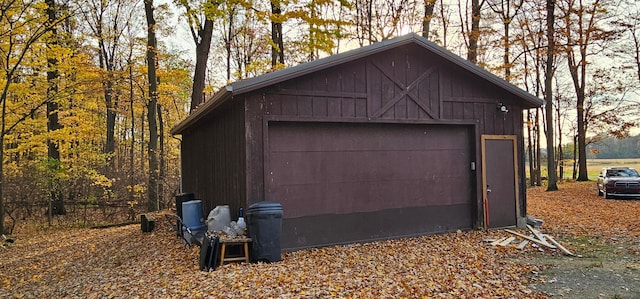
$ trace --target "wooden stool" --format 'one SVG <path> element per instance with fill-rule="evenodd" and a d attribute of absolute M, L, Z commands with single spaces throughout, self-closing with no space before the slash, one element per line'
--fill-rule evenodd
<path fill-rule="evenodd" d="M 240 261 L 249 262 L 249 252 L 248 243 L 252 241 L 251 238 L 241 237 L 243 238 L 238 238 L 220 239 L 221 248 L 220 251 L 220 267 L 226 262 L 236 262 Z M 244 255 L 238 256 L 226 257 L 226 249 L 227 245 L 243 245 Z"/>

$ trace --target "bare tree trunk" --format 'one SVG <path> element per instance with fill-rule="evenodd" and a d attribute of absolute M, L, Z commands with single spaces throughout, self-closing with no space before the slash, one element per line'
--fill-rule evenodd
<path fill-rule="evenodd" d="M 134 182 L 135 167 L 134 163 L 135 149 L 135 123 L 134 100 L 134 91 L 133 64 L 132 60 L 133 52 L 133 47 L 130 47 L 129 58 L 129 92 L 130 96 L 129 101 L 129 106 L 131 122 L 130 124 L 129 133 L 131 135 L 131 139 L 129 153 L 129 185 L 133 186 L 135 181 Z M 130 193 L 133 194 L 133 192 Z"/>
<path fill-rule="evenodd" d="M 572 179 L 574 179 L 574 181 L 577 177 L 577 163 L 578 159 L 577 154 L 577 146 L 578 148 L 577 141 L 578 137 L 576 134 L 573 139 L 573 160 Z"/>
<path fill-rule="evenodd" d="M 554 14 L 555 8 L 555 0 L 547 0 L 547 42 L 548 40 L 545 82 L 546 117 L 547 129 L 547 160 L 548 182 L 547 191 L 554 191 L 558 190 L 557 183 L 557 178 L 555 160 L 554 149 L 553 102 L 552 81 L 554 69 L 553 68 L 553 60 L 555 44 L 554 33 L 554 24 L 555 18 Z"/>
<path fill-rule="evenodd" d="M 50 204 L 48 216 L 50 223 L 52 215 L 66 215 L 63 199 L 62 192 L 59 180 L 55 175 L 51 179 L 51 187 L 49 191 L 49 198 Z M 47 62 L 48 66 L 47 75 L 47 81 L 49 85 L 47 91 L 47 95 L 49 99 L 53 99 L 58 92 L 58 80 L 59 76 L 58 67 L 58 61 L 52 53 L 50 53 Z M 47 131 L 52 132 L 61 129 L 58 116 L 59 105 L 57 101 L 53 100 L 49 100 L 46 105 L 47 115 Z M 53 162 L 48 166 L 53 168 L 53 173 L 56 173 L 59 168 L 60 154 L 58 143 L 50 139 L 47 140 L 48 158 Z M 50 24 L 56 23 L 58 16 L 58 8 L 54 0 L 46 0 L 45 2 L 48 6 L 46 10 Z M 59 44 L 57 30 L 54 25 L 50 29 L 51 35 L 47 41 L 47 45 L 50 51 L 54 51 L 54 48 Z"/>
<path fill-rule="evenodd" d="M 231 46 L 233 38 L 233 21 L 235 9 L 234 11 L 233 9 L 229 11 L 229 16 L 228 14 L 229 20 L 227 36 L 225 39 L 226 58 L 227 66 L 226 72 L 227 76 L 227 81 L 230 82 L 231 80 Z"/>
<path fill-rule="evenodd" d="M 109 58 L 110 61 L 106 64 L 107 76 L 106 82 L 102 83 L 105 88 L 104 92 L 106 107 L 106 140 L 104 152 L 111 155 L 115 155 L 115 128 L 117 115 L 118 97 L 117 93 L 114 89 L 114 62 L 112 58 Z M 111 171 L 113 171 L 114 163 L 114 156 L 109 156 L 109 166 Z"/>
<path fill-rule="evenodd" d="M 440 0 L 440 19 L 442 22 L 442 32 L 443 30 L 442 39 L 442 44 L 444 48 L 447 48 L 447 40 L 449 24 L 448 22 L 448 18 L 446 15 L 444 0 Z"/>
<path fill-rule="evenodd" d="M 477 64 L 478 47 L 478 43 L 480 35 L 480 30 L 481 10 L 483 3 L 484 5 L 484 0 L 481 3 L 480 0 L 472 0 L 472 18 L 471 22 L 472 24 L 471 31 L 469 34 L 469 47 L 467 55 L 467 60 Z"/>
<path fill-rule="evenodd" d="M 639 37 L 635 30 L 633 31 L 632 31 L 634 46 L 634 50 L 633 50 L 635 54 L 634 57 L 636 68 L 637 73 L 637 77 L 640 83 L 640 35 Z"/>
<path fill-rule="evenodd" d="M 632 43 L 632 50 L 631 50 L 635 66 L 638 80 L 640 83 L 640 16 L 637 15 L 637 11 L 635 17 L 633 12 L 630 12 L 629 16 L 629 20 L 630 24 L 629 24 L 627 29 L 631 35 Z"/>
<path fill-rule="evenodd" d="M 158 165 L 157 152 L 158 144 L 157 117 L 157 105 L 158 96 L 157 87 L 158 83 L 157 76 L 157 44 L 155 30 L 156 23 L 154 17 L 154 13 L 153 0 L 145 0 L 144 3 L 148 29 L 147 63 L 149 86 L 149 100 L 147 104 L 147 120 L 149 128 L 148 158 L 149 160 L 149 173 L 147 191 L 147 211 L 154 211 L 159 209 L 157 189 L 158 181 Z"/>
<path fill-rule="evenodd" d="M 6 230 L 4 225 L 5 215 L 5 202 L 3 197 L 4 193 L 4 163 L 0 163 L 0 234 L 4 234 Z M 6 106 L 5 101 L 2 101 L 2 108 L 1 115 L 2 121 L 0 127 L 0 158 L 4 158 L 4 150 L 5 130 L 5 126 Z"/>
<path fill-rule="evenodd" d="M 534 166 L 534 162 L 535 156 L 534 158 L 533 143 L 533 136 L 532 132 L 531 123 L 532 119 L 530 111 L 527 111 L 527 145 L 528 163 L 530 178 L 529 180 L 530 186 L 534 186 L 534 180 L 535 182 L 534 173 L 535 171 Z"/>
<path fill-rule="evenodd" d="M 488 2 L 488 4 L 495 13 L 499 14 L 503 23 L 504 32 L 503 45 L 503 63 L 505 78 L 504 76 L 505 80 L 510 81 L 511 62 L 510 61 L 510 25 L 513 19 L 518 13 L 523 4 L 523 0 L 501 0 L 499 5 L 491 1 Z"/>
<path fill-rule="evenodd" d="M 114 95 L 113 84 L 113 76 L 111 73 L 112 70 L 108 70 L 109 72 L 107 81 L 105 87 L 105 99 L 107 107 L 106 112 L 106 136 L 105 153 L 110 154 L 115 153 L 115 135 L 116 111 L 117 104 L 118 98 Z M 110 158 L 111 164 L 113 163 L 113 157 Z"/>
<path fill-rule="evenodd" d="M 140 141 L 141 139 L 140 146 L 140 163 L 139 172 L 141 173 L 146 173 L 144 160 L 145 154 L 145 148 L 144 141 L 146 137 L 145 136 L 145 121 L 146 117 L 143 112 L 140 115 L 140 129 L 139 131 L 141 135 Z"/>
<path fill-rule="evenodd" d="M 528 159 L 530 177 L 529 182 L 530 186 L 535 186 L 535 159 L 533 147 L 533 132 L 532 134 L 533 119 L 531 114 L 531 110 L 527 110 L 527 148 L 529 160 Z"/>
<path fill-rule="evenodd" d="M 159 209 L 164 209 L 164 181 L 166 170 L 165 149 L 164 126 L 162 110 L 162 105 L 158 104 L 157 107 L 158 124 L 159 130 L 159 160 L 158 187 L 158 195 Z"/>
<path fill-rule="evenodd" d="M 510 59 L 509 54 L 510 56 L 510 48 L 509 33 L 510 21 L 504 21 L 503 26 L 504 24 L 504 30 L 505 34 L 504 41 L 503 47 L 504 46 L 503 60 L 504 70 L 504 77 L 506 81 L 510 81 L 511 74 Z"/>
<path fill-rule="evenodd" d="M 284 64 L 285 61 L 284 56 L 284 46 L 283 41 L 282 22 L 272 21 L 272 29 L 271 33 L 272 37 L 272 56 L 271 65 L 276 67 L 277 63 Z M 279 16 L 282 14 L 281 7 L 279 1 L 271 1 L 272 14 Z"/>
<path fill-rule="evenodd" d="M 367 3 L 367 24 L 368 44 L 372 44 L 373 42 L 373 27 L 372 23 L 373 17 L 373 1 L 375 0 L 368 0 Z"/>
<path fill-rule="evenodd" d="M 536 143 L 535 141 L 536 161 L 535 159 L 536 167 L 536 186 L 541 186 L 542 182 L 540 181 L 542 180 L 541 175 L 541 140 L 540 142 L 541 133 L 540 126 L 538 125 L 540 121 L 540 113 L 541 109 L 536 107 L 535 120 L 536 125 L 535 129 Z"/>
<path fill-rule="evenodd" d="M 578 131 L 578 176 L 577 181 L 588 181 L 587 165 L 586 156 L 586 126 L 584 118 L 584 93 L 582 97 L 578 96 L 578 106 L 577 111 L 578 115 L 577 119 Z"/>
<path fill-rule="evenodd" d="M 206 69 L 212 37 L 214 21 L 207 18 L 202 28 L 198 28 L 197 36 L 193 36 L 196 43 L 196 62 L 194 74 L 193 85 L 191 100 L 191 111 L 195 110 L 200 104 L 204 103 L 205 99 L 203 94 L 205 85 L 206 73 Z"/>
<path fill-rule="evenodd" d="M 422 36 L 428 39 L 429 39 L 430 25 L 432 18 L 433 18 L 434 8 L 436 0 L 424 0 L 424 17 L 422 25 Z"/>
<path fill-rule="evenodd" d="M 562 144 L 562 125 L 560 121 L 561 117 L 560 104 L 560 100 L 558 97 L 558 105 L 556 109 L 558 123 L 557 126 L 558 132 L 557 130 L 558 140 L 558 156 L 557 158 L 558 164 L 557 164 L 559 168 L 558 175 L 559 180 L 562 181 L 563 177 L 564 169 L 564 156 Z"/>

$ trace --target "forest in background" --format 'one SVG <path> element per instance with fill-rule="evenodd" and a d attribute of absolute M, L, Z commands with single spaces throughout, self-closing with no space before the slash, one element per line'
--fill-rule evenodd
<path fill-rule="evenodd" d="M 530 172 L 539 174 L 530 181 L 539 183 L 541 139 L 549 135 L 554 144 L 566 144 L 568 138 L 575 138 L 577 159 L 586 163 L 579 170 L 586 175 L 587 146 L 603 135 L 624 138 L 637 126 L 640 85 L 640 4 L 633 0 L 239 0 L 174 0 L 155 3 L 151 0 L 0 0 L 0 122 L 0 233 L 13 231 L 16 223 L 44 219 L 40 225 L 84 226 L 133 220 L 140 213 L 170 206 L 180 189 L 180 136 L 170 136 L 169 130 L 226 83 L 252 77 L 405 34 L 413 31 L 547 101 L 547 109 L 527 110 L 525 132 Z M 174 48 L 177 41 L 190 42 L 189 46 Z M 564 157 L 563 148 L 556 146 L 557 157 Z"/>
<path fill-rule="evenodd" d="M 589 144 L 587 158 L 590 159 L 617 159 L 640 158 L 640 135 L 635 135 L 623 139 L 619 139 L 614 137 L 602 136 L 597 136 L 601 138 L 594 138 L 593 143 Z"/>

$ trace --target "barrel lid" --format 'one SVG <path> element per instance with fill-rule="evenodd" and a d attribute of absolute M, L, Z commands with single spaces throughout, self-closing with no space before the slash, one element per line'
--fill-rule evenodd
<path fill-rule="evenodd" d="M 282 209 L 282 205 L 280 203 L 271 201 L 262 201 L 252 204 L 248 207 L 247 211 L 256 210 L 267 210 Z"/>

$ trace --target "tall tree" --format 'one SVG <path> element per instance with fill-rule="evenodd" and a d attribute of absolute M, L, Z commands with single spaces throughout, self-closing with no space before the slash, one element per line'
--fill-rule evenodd
<path fill-rule="evenodd" d="M 543 92 L 544 80 L 542 75 L 545 69 L 545 58 L 547 46 L 545 36 L 546 26 L 546 9 L 545 0 L 540 1 L 524 2 L 522 3 L 528 6 L 522 9 L 523 13 L 516 15 L 517 24 L 517 28 L 521 28 L 520 34 L 516 34 L 516 40 L 519 46 L 523 51 L 523 58 L 521 61 L 523 84 L 526 90 L 538 97 L 544 96 Z M 540 168 L 541 162 L 540 147 L 541 134 L 540 125 L 540 108 L 536 108 L 533 112 L 532 110 L 527 111 L 527 134 L 529 161 L 530 186 L 541 186 L 541 181 Z"/>
<path fill-rule="evenodd" d="M 369 44 L 389 39 L 402 33 L 406 28 L 413 27 L 412 20 L 419 21 L 420 23 L 424 20 L 422 16 L 417 16 L 413 13 L 420 9 L 416 1 L 404 0 L 390 0 L 386 1 L 364 0 L 356 0 L 354 6 L 354 14 L 352 18 L 356 31 L 355 36 L 360 46 Z"/>
<path fill-rule="evenodd" d="M 562 3 L 563 19 L 565 26 L 563 34 L 566 44 L 564 51 L 566 55 L 569 72 L 572 80 L 576 99 L 578 154 L 579 161 L 578 166 L 578 181 L 588 181 L 586 154 L 586 145 L 587 123 L 585 119 L 585 105 L 587 81 L 589 74 L 587 70 L 590 63 L 590 57 L 604 50 L 608 42 L 615 36 L 614 32 L 606 28 L 604 22 L 608 16 L 606 0 L 593 0 L 586 3 L 581 0 L 564 0 Z"/>
<path fill-rule="evenodd" d="M 621 7 L 624 12 L 619 21 L 615 22 L 616 24 L 625 30 L 629 37 L 629 38 L 621 39 L 627 42 L 622 45 L 624 49 L 622 52 L 626 54 L 625 56 L 631 58 L 631 64 L 636 76 L 636 80 L 640 83 L 640 2 L 633 0 L 628 1 L 630 2 L 625 2 L 623 6 Z M 629 47 L 632 51 L 628 51 Z"/>
<path fill-rule="evenodd" d="M 47 97 L 52 100 L 47 102 L 46 108 L 47 114 L 47 132 L 55 132 L 61 128 L 58 115 L 59 106 L 57 98 L 59 73 L 58 69 L 58 61 L 55 54 L 59 45 L 59 39 L 58 28 L 52 25 L 47 41 L 48 54 L 47 61 L 48 65 L 47 74 L 48 89 L 47 90 Z M 50 224 L 53 215 L 62 215 L 66 214 L 61 190 L 58 182 L 53 179 L 49 196 L 49 207 L 48 218 Z M 58 143 L 50 137 L 47 141 L 48 157 L 51 163 L 49 165 L 54 168 L 54 172 L 59 171 L 60 163 L 60 152 Z M 58 5 L 56 5 L 55 0 L 46 0 L 47 7 L 46 11 L 49 24 L 56 24 L 60 14 Z"/>
<path fill-rule="evenodd" d="M 636 70 L 638 82 L 640 82 L 640 17 L 636 16 L 636 18 L 634 21 L 632 29 L 630 29 L 632 35 L 633 45 L 634 59 Z"/>
<path fill-rule="evenodd" d="M 227 19 L 227 31 L 224 37 L 226 56 L 226 65 L 227 63 L 226 72 L 226 78 L 227 82 L 230 82 L 232 77 L 231 78 L 232 73 L 231 68 L 232 46 L 232 42 L 236 33 L 235 24 L 235 20 L 237 9 L 237 4 L 233 3 L 227 3 L 226 15 Z"/>
<path fill-rule="evenodd" d="M 545 111 L 546 120 L 547 158 L 548 182 L 547 191 L 554 191 L 558 190 L 557 183 L 557 176 L 555 158 L 554 134 L 553 117 L 554 113 L 553 106 L 553 98 L 552 83 L 554 72 L 553 64 L 555 47 L 555 31 L 554 27 L 555 19 L 555 0 L 547 0 L 547 43 L 548 41 L 546 60 L 545 85 L 545 98 L 546 102 Z"/>
<path fill-rule="evenodd" d="M 1 87 L 0 100 L 0 234 L 5 233 L 5 204 L 4 200 L 5 180 L 4 166 L 5 156 L 5 139 L 19 124 L 30 118 L 33 113 L 49 103 L 49 97 L 29 103 L 29 97 L 24 98 L 21 108 L 27 108 L 20 111 L 10 111 L 12 104 L 8 102 L 11 92 L 10 87 L 18 81 L 23 74 L 22 66 L 32 50 L 43 37 L 50 32 L 51 28 L 56 26 L 65 18 L 57 18 L 53 22 L 49 22 L 48 14 L 38 1 L 1 1 L 0 6 L 0 45 L 0 66 L 2 73 L 0 80 Z"/>
<path fill-rule="evenodd" d="M 424 0 L 424 18 L 422 24 L 422 36 L 428 39 L 429 39 L 431 21 L 433 17 L 436 0 Z"/>
<path fill-rule="evenodd" d="M 121 56 L 120 50 L 123 41 L 122 39 L 123 35 L 132 22 L 133 17 L 131 3 L 125 0 L 83 0 L 77 3 L 82 13 L 85 23 L 89 28 L 94 39 L 96 39 L 98 47 L 98 58 L 99 66 L 105 73 L 102 83 L 104 92 L 106 123 L 106 131 L 104 152 L 109 155 L 114 155 L 116 147 L 115 132 L 117 118 L 119 107 L 119 95 L 116 86 L 119 79 L 118 74 Z M 113 167 L 113 158 L 111 158 L 111 167 Z"/>
<path fill-rule="evenodd" d="M 358 41 L 358 43 L 361 47 L 365 45 L 370 44 L 374 42 L 373 35 L 373 27 L 372 23 L 373 17 L 373 0 L 355 0 L 354 6 L 355 10 L 354 23 L 356 32 L 355 36 Z"/>
<path fill-rule="evenodd" d="M 261 25 L 255 11 L 246 9 L 244 17 L 245 21 L 240 23 L 237 27 L 229 48 L 232 52 L 236 69 L 233 73 L 235 73 L 237 79 L 242 79 L 262 74 L 271 68 L 270 45 L 270 36 L 267 28 Z"/>
<path fill-rule="evenodd" d="M 450 17 L 451 13 L 450 6 L 445 4 L 444 0 L 440 0 L 440 4 L 438 13 L 439 21 L 441 22 L 442 38 L 441 42 L 440 44 L 445 48 L 449 47 L 448 46 L 448 42 L 447 44 L 449 31 L 450 21 Z"/>
<path fill-rule="evenodd" d="M 511 72 L 510 49 L 511 45 L 510 36 L 510 26 L 515 17 L 519 12 L 523 4 L 523 0 L 489 0 L 488 4 L 492 11 L 499 15 L 502 21 L 504 33 L 503 42 L 503 62 L 504 76 L 505 80 L 510 81 L 511 79 Z"/>
<path fill-rule="evenodd" d="M 147 50 L 146 54 L 147 62 L 148 86 L 148 93 L 149 99 L 147 105 L 147 119 L 149 131 L 148 152 L 149 168 L 147 192 L 147 211 L 154 211 L 159 209 L 158 192 L 158 187 L 159 166 L 157 153 L 158 149 L 158 126 L 157 122 L 158 102 L 158 84 L 157 71 L 158 65 L 157 54 L 156 23 L 154 16 L 154 9 L 153 0 L 144 0 L 144 6 L 147 24 Z"/>
<path fill-rule="evenodd" d="M 480 32 L 481 10 L 486 0 L 472 0 L 472 8 L 471 25 L 471 29 L 468 35 L 468 47 L 467 60 L 477 64 L 478 48 L 478 44 L 480 37 Z"/>
<path fill-rule="evenodd" d="M 197 107 L 205 101 L 204 94 L 206 79 L 206 73 L 213 33 L 214 25 L 213 19 L 216 14 L 211 11 L 217 9 L 218 3 L 214 0 L 207 0 L 203 3 L 193 2 L 189 0 L 175 0 L 175 3 L 185 9 L 185 16 L 189 26 L 190 32 L 196 47 L 196 63 L 193 78 L 193 82 L 191 98 L 191 111 L 195 110 Z"/>
<path fill-rule="evenodd" d="M 271 8 L 271 65 L 275 68 L 278 64 L 284 65 L 285 63 L 284 48 L 283 27 L 283 17 L 282 10 L 283 0 L 270 0 Z"/>

